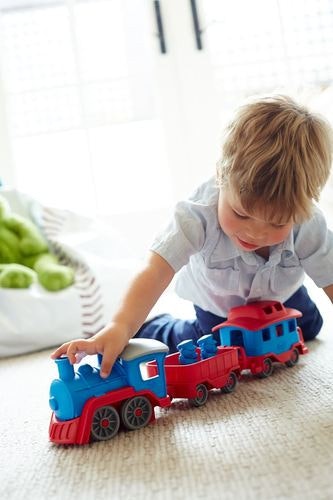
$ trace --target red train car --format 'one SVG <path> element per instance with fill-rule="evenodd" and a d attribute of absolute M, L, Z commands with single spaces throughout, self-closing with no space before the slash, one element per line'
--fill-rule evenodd
<path fill-rule="evenodd" d="M 166 356 L 164 365 L 167 387 L 167 392 L 171 399 L 178 398 L 187 398 L 195 406 L 201 406 L 205 404 L 208 398 L 209 390 L 214 389 L 220 389 L 224 392 L 229 393 L 235 389 L 241 372 L 237 347 L 217 347 L 216 353 L 210 357 L 203 359 L 201 348 L 196 348 L 197 360 L 189 364 L 182 364 L 179 352 Z M 150 370 L 154 369 L 151 364 Z"/>

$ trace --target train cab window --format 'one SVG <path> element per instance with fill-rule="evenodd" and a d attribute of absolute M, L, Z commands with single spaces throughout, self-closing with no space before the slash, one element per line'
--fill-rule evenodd
<path fill-rule="evenodd" d="M 271 336 L 269 328 L 264 328 L 262 331 L 262 337 L 263 341 L 269 341 L 271 338 Z"/>
<path fill-rule="evenodd" d="M 296 323 L 295 319 L 292 319 L 288 321 L 288 329 L 290 333 L 295 331 L 296 329 Z"/>
<path fill-rule="evenodd" d="M 244 347 L 243 332 L 240 330 L 236 330 L 236 329 L 230 331 L 230 345 L 238 346 L 240 347 Z"/>
<path fill-rule="evenodd" d="M 278 303 L 274 304 L 274 307 L 276 311 L 282 311 L 283 309 L 283 307 L 281 303 Z"/>
<path fill-rule="evenodd" d="M 151 361 L 147 362 L 141 362 L 139 366 L 140 372 L 141 377 L 143 381 L 158 377 L 159 375 L 159 371 L 157 361 L 156 363 L 156 360 Z"/>
<path fill-rule="evenodd" d="M 279 337 L 283 336 L 283 326 L 282 324 L 278 324 L 277 326 L 276 324 L 276 335 Z"/>
<path fill-rule="evenodd" d="M 272 314 L 273 310 L 271 306 L 265 306 L 263 309 L 263 311 L 266 312 L 264 313 L 268 315 Z"/>

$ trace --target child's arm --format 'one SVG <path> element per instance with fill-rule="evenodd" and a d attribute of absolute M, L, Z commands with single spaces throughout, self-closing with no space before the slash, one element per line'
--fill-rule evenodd
<path fill-rule="evenodd" d="M 323 288 L 324 291 L 331 301 L 333 304 L 333 284 Z"/>
<path fill-rule="evenodd" d="M 149 257 L 146 264 L 140 272 L 136 275 L 124 296 L 118 310 L 114 316 L 110 324 L 105 327 L 95 335 L 89 339 L 85 340 L 80 339 L 65 343 L 50 355 L 54 359 L 65 353 L 72 364 L 76 362 L 76 357 L 80 350 L 88 354 L 103 353 L 103 359 L 101 367 L 101 375 L 104 377 L 108 376 L 117 357 L 142 325 L 153 306 L 171 281 L 175 273 L 172 267 L 161 257 L 157 254 L 152 252 Z"/>

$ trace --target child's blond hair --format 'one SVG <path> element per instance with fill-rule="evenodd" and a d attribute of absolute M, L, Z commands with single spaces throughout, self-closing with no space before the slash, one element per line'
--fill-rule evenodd
<path fill-rule="evenodd" d="M 254 102 L 242 106 L 227 129 L 222 151 L 222 160 L 218 163 L 217 176 L 219 186 L 231 189 L 238 196 L 242 206 L 246 212 L 251 213 L 258 209 L 265 212 L 265 217 L 272 222 L 281 223 L 289 221 L 300 222 L 310 217 L 314 200 L 318 201 L 320 193 L 329 176 L 332 158 L 332 130 L 329 124 L 320 116 L 312 113 L 288 97 L 282 96 L 274 96 L 259 99 Z"/>

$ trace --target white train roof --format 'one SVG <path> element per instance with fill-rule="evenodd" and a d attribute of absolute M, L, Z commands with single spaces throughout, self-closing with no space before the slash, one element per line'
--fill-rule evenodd
<path fill-rule="evenodd" d="M 159 341 L 154 339 L 148 339 L 142 338 L 138 339 L 131 339 L 126 347 L 119 357 L 127 361 L 129 361 L 146 354 L 160 353 L 164 352 L 168 352 L 169 350 L 168 346 L 163 343 Z"/>

